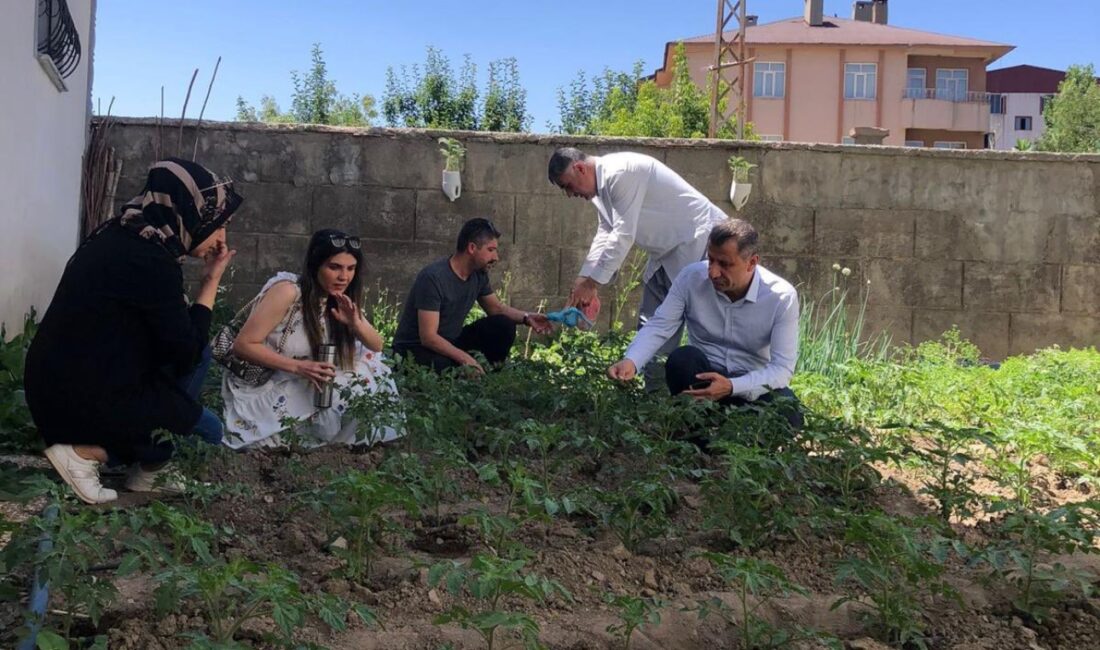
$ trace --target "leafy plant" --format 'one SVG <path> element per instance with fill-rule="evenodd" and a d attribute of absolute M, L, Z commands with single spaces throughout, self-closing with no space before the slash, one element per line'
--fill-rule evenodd
<path fill-rule="evenodd" d="M 997 524 L 1001 540 L 983 551 L 979 556 L 991 565 L 995 573 L 1013 584 L 1018 589 L 1013 604 L 1017 610 L 1035 620 L 1043 620 L 1053 607 L 1075 590 L 1087 597 L 1092 594 L 1095 577 L 1091 572 L 1070 568 L 1059 562 L 1044 562 L 1049 554 L 1096 553 L 1094 542 L 1100 529 L 1100 502 L 1074 503 L 1048 510 L 1026 507 L 1009 499 L 994 504 L 990 511 L 1005 513 Z"/>
<path fill-rule="evenodd" d="M 466 150 L 460 141 L 452 138 L 440 137 L 437 142 L 441 145 L 440 152 L 445 156 L 445 170 L 456 172 L 461 171 L 463 166 Z"/>
<path fill-rule="evenodd" d="M 608 626 L 607 631 L 623 642 L 623 650 L 629 650 L 634 631 L 646 625 L 659 625 L 661 620 L 660 610 L 667 605 L 662 600 L 626 595 L 619 595 L 608 593 L 604 597 L 604 601 L 616 609 L 620 622 Z"/>
<path fill-rule="evenodd" d="M 6 327 L 0 323 L 0 451 L 20 453 L 41 451 L 42 443 L 38 435 L 26 403 L 23 382 L 25 357 L 37 329 L 36 312 L 32 307 L 30 311 L 25 317 L 22 332 L 8 339 Z"/>
<path fill-rule="evenodd" d="M 292 644 L 294 631 L 303 625 L 307 614 L 312 612 L 334 630 L 344 630 L 349 609 L 354 611 L 364 623 L 373 624 L 378 621 L 370 609 L 357 605 L 353 607 L 331 595 L 316 596 L 304 593 L 300 587 L 300 578 L 285 568 L 272 564 L 261 564 L 241 558 L 226 560 L 219 558 L 210 563 L 174 565 L 157 575 L 158 585 L 154 593 L 157 612 L 162 616 L 177 609 L 181 601 L 190 600 L 200 607 L 211 637 L 202 634 L 193 636 L 195 641 L 212 641 L 217 644 L 234 646 L 233 641 L 246 621 L 269 616 L 275 623 L 284 644 Z"/>
<path fill-rule="evenodd" d="M 701 618 L 705 618 L 712 612 L 718 612 L 723 618 L 736 625 L 740 632 L 737 646 L 745 650 L 762 650 L 772 648 L 786 647 L 795 642 L 814 638 L 836 648 L 844 647 L 833 639 L 829 639 L 823 635 L 800 627 L 790 630 L 777 628 L 757 613 L 776 597 L 787 597 L 793 594 L 808 595 L 807 591 L 787 578 L 780 568 L 770 563 L 753 558 L 739 557 L 719 553 L 706 552 L 698 554 L 713 565 L 721 578 L 734 588 L 737 598 L 738 611 L 733 611 L 718 597 L 698 602 L 692 611 L 696 611 Z"/>
<path fill-rule="evenodd" d="M 516 559 L 506 559 L 488 555 L 477 555 L 467 564 L 456 562 L 442 562 L 430 568 L 428 579 L 432 587 L 444 584 L 450 593 L 457 595 L 466 590 L 482 607 L 472 610 L 456 605 L 434 620 L 436 624 L 456 623 L 464 629 L 474 629 L 485 642 L 487 650 L 496 647 L 498 629 L 511 630 L 519 636 L 523 647 L 528 649 L 543 648 L 538 639 L 539 627 L 536 621 L 527 614 L 502 609 L 503 599 L 512 597 L 541 603 L 556 597 L 572 602 L 572 595 L 559 583 L 522 570 L 526 562 Z"/>
<path fill-rule="evenodd" d="M 938 503 L 939 515 L 945 526 L 951 523 L 951 518 L 970 515 L 982 497 L 973 487 L 975 472 L 971 467 L 978 460 L 971 450 L 978 444 L 984 444 L 988 447 L 993 447 L 993 441 L 987 433 L 972 427 L 959 428 L 932 421 L 919 426 L 915 429 L 923 438 L 913 447 L 914 457 L 930 472 L 920 492 L 931 496 Z"/>
<path fill-rule="evenodd" d="M 757 167 L 757 165 L 750 163 L 744 158 L 738 155 L 731 155 L 728 159 L 728 165 L 730 170 L 733 175 L 733 180 L 740 183 L 748 182 L 750 173 L 753 168 Z"/>
<path fill-rule="evenodd" d="M 378 472 L 365 472 L 357 470 L 348 470 L 342 473 L 331 476 L 326 484 L 303 495 L 301 502 L 324 515 L 329 531 L 345 536 L 347 543 L 346 548 L 335 548 L 334 552 L 345 560 L 348 577 L 359 579 L 369 576 L 373 562 L 387 532 L 401 530 L 389 519 L 393 510 L 402 509 L 415 517 L 418 513 L 417 503 L 409 488 Z"/>
<path fill-rule="evenodd" d="M 619 539 L 628 550 L 636 550 L 640 542 L 663 535 L 670 525 L 669 515 L 673 507 L 677 502 L 677 495 L 669 486 L 654 477 L 643 477 L 630 482 L 618 490 L 601 490 L 596 492 L 596 507 L 601 520 Z"/>
<path fill-rule="evenodd" d="M 922 648 L 927 647 L 924 618 L 920 606 L 922 593 L 953 595 L 953 591 L 942 579 L 944 568 L 943 563 L 948 545 L 940 537 L 928 543 L 920 539 L 920 531 L 909 527 L 880 512 L 872 512 L 864 514 L 845 513 L 842 518 L 845 525 L 845 542 L 859 546 L 864 553 L 847 557 L 838 564 L 836 579 L 838 583 L 855 582 L 866 592 L 866 600 L 849 595 L 834 602 L 833 609 L 850 600 L 868 608 L 876 626 L 889 642 L 900 646 L 908 644 Z"/>

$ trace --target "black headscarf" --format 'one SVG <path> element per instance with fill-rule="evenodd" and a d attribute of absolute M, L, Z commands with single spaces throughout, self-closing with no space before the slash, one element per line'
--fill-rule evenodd
<path fill-rule="evenodd" d="M 149 170 L 145 186 L 141 194 L 122 206 L 117 222 L 144 237 L 160 243 L 175 257 L 183 257 L 225 225 L 244 200 L 233 190 L 232 181 L 220 178 L 208 169 L 193 162 L 175 158 L 169 158 L 154 163 Z"/>

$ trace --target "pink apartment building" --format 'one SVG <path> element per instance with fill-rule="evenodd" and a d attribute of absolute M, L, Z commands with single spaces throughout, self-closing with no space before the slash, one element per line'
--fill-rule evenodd
<path fill-rule="evenodd" d="M 852 20 L 822 16 L 823 0 L 804 0 L 804 16 L 757 25 L 751 16 L 746 29 L 747 55 L 752 61 L 746 73 L 746 116 L 762 139 L 822 143 L 851 143 L 850 133 L 856 126 L 888 129 L 885 145 L 960 148 L 986 148 L 990 129 L 990 96 L 986 91 L 986 67 L 1012 50 L 1014 46 L 887 25 L 887 0 L 855 1 Z M 705 87 L 714 55 L 713 34 L 683 40 L 692 78 L 701 87 Z M 679 41 L 666 44 L 664 66 L 653 75 L 658 85 L 667 85 L 671 79 L 673 49 Z"/>

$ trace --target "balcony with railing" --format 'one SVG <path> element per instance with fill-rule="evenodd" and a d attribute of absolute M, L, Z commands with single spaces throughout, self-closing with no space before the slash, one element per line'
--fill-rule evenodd
<path fill-rule="evenodd" d="M 902 104 L 902 127 L 907 128 L 978 132 L 985 132 L 989 130 L 991 93 L 971 91 L 955 88 L 908 88 L 903 91 Z"/>

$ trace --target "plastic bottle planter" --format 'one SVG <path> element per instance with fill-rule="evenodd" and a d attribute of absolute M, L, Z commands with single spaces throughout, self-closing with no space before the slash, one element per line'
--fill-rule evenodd
<path fill-rule="evenodd" d="M 442 189 L 444 193 L 452 202 L 461 196 L 461 173 L 457 171 L 448 171 L 444 170 L 442 173 Z"/>
<path fill-rule="evenodd" d="M 729 198 L 736 210 L 740 211 L 747 202 L 752 190 L 752 184 L 745 182 L 739 182 L 735 179 L 731 184 Z"/>

